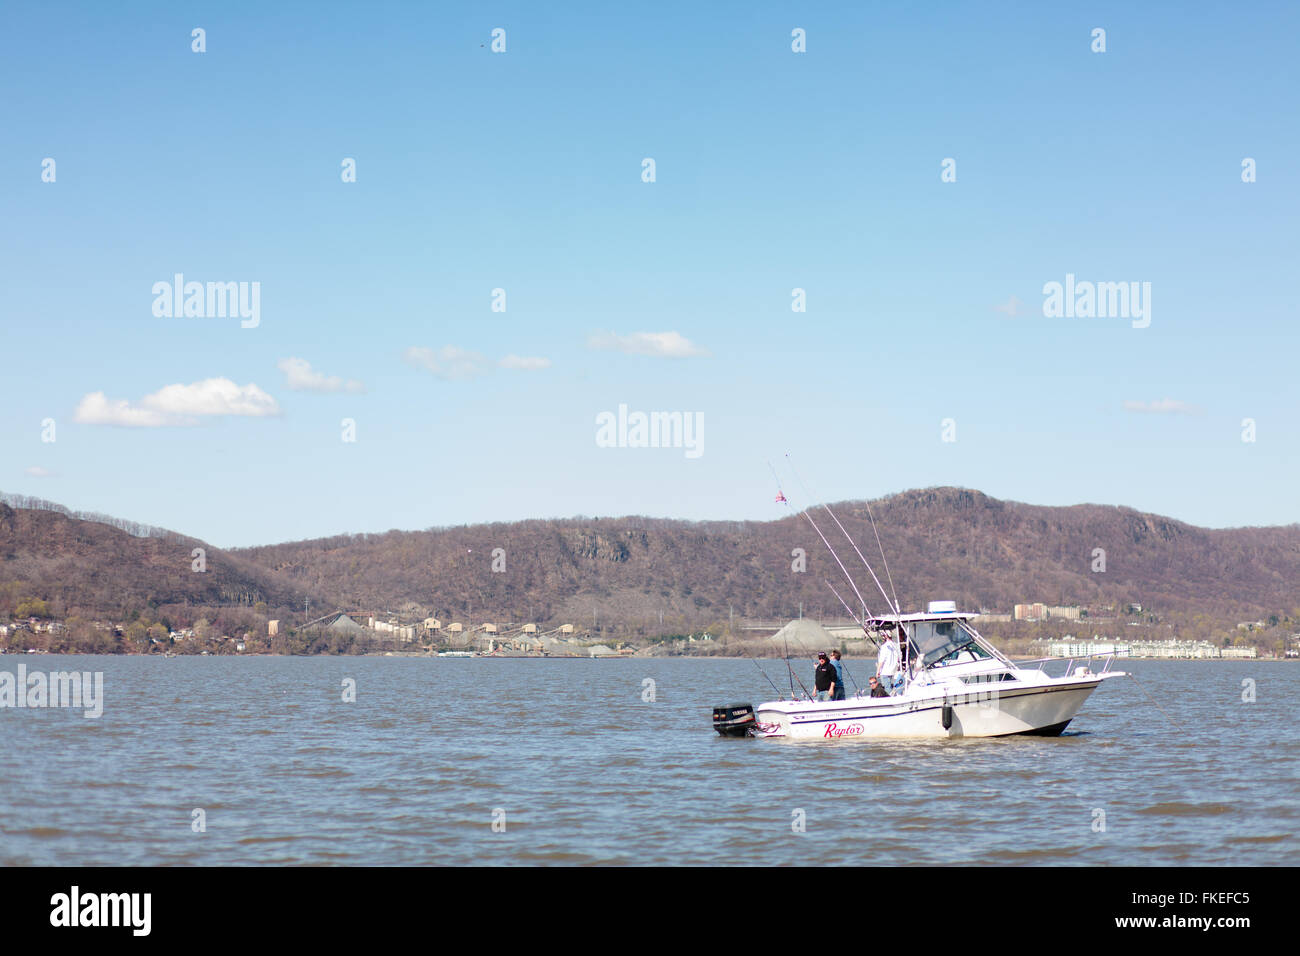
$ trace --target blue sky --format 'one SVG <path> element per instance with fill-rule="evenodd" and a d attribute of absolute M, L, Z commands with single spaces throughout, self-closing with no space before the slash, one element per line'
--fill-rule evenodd
<path fill-rule="evenodd" d="M 225 547 L 354 532 L 552 516 L 645 514 L 696 519 L 778 517 L 769 462 L 790 454 L 816 494 L 835 501 L 950 483 L 1036 504 L 1119 503 L 1212 527 L 1300 522 L 1293 470 L 1300 441 L 1295 284 L 1300 214 L 1296 5 L 958 4 L 657 4 L 625 10 L 602 4 L 221 5 L 8 5 L 0 15 L 0 261 L 4 279 L 0 488 L 181 530 Z M 1149 328 L 1122 318 L 1045 318 L 1043 286 L 1066 278 L 1152 284 Z M 242 329 L 238 317 L 155 317 L 153 283 L 186 280 L 260 283 L 260 324 Z M 595 417 L 618 406 L 702 417 L 703 449 L 599 447 Z M 280 366 L 292 358 L 324 378 L 305 391 Z M 792 288 L 806 289 L 807 312 L 791 312 Z M 807 52 L 791 52 L 792 29 L 806 30 Z M 191 52 L 193 28 L 206 30 L 206 53 Z M 506 52 L 491 52 L 493 28 L 506 30 Z M 1245 157 L 1256 160 L 1257 182 L 1241 182 Z M 491 311 L 494 288 L 506 289 L 506 312 Z M 356 160 L 356 182 L 341 181 L 343 159 Z M 1106 52 L 1091 51 L 1095 27 L 1106 29 Z M 956 182 L 940 181 L 945 158 L 956 160 Z M 645 157 L 655 159 L 655 182 L 641 181 Z M 55 159 L 55 182 L 42 182 L 44 159 Z"/>

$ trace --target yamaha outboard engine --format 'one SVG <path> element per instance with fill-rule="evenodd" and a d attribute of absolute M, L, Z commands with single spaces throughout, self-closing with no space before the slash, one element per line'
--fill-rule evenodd
<path fill-rule="evenodd" d="M 713 707 L 713 727 L 721 735 L 726 736 L 743 737 L 748 736 L 750 732 L 756 725 L 756 719 L 753 705 L 749 703 L 737 703 L 722 707 Z"/>

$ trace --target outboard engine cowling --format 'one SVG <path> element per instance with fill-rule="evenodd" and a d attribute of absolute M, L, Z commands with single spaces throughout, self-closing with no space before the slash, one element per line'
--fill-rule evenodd
<path fill-rule="evenodd" d="M 713 727 L 722 736 L 744 737 L 749 735 L 750 731 L 756 726 L 756 719 L 753 705 L 749 703 L 736 703 L 726 706 L 713 708 Z"/>

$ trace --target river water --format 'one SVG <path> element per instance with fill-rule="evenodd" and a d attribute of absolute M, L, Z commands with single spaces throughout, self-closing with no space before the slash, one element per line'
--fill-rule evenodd
<path fill-rule="evenodd" d="M 1136 676 L 1103 683 L 1063 737 L 875 743 L 850 739 L 811 743 L 720 738 L 709 728 L 712 705 L 776 696 L 751 662 L 743 659 L 524 660 L 519 659 L 98 657 L 25 655 L 0 657 L 0 670 L 103 672 L 104 704 L 98 720 L 72 709 L 0 709 L 0 865 L 335 864 L 930 864 L 1295 865 L 1300 862 L 1300 735 L 1296 725 L 1300 665 L 1282 662 L 1122 662 Z M 767 661 L 763 667 L 784 687 L 783 662 Z M 865 680 L 867 664 L 849 660 L 850 675 Z"/>

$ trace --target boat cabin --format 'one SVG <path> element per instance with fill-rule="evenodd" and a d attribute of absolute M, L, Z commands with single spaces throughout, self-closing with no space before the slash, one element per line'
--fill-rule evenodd
<path fill-rule="evenodd" d="M 891 632 L 897 637 L 905 670 L 915 673 L 958 665 L 986 665 L 962 669 L 989 675 L 993 679 L 1000 679 L 1006 668 L 1013 665 L 977 633 L 968 621 L 977 615 L 956 611 L 953 602 L 931 602 L 929 612 L 878 616 L 865 621 L 868 631 Z"/>

